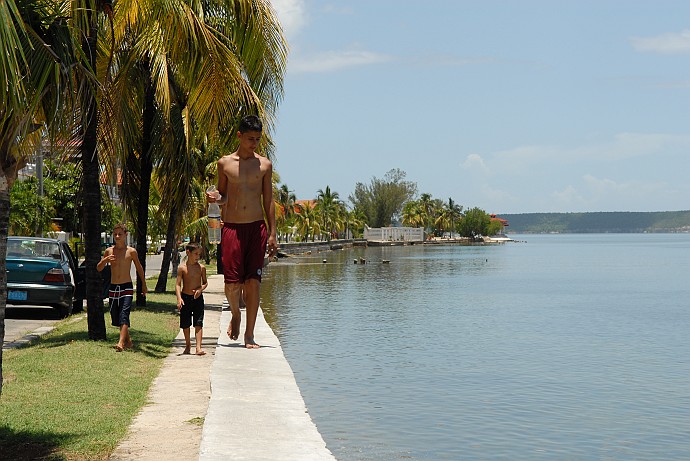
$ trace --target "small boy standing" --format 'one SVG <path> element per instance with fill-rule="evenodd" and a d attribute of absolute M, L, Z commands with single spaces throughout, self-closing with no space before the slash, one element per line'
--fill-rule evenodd
<path fill-rule="evenodd" d="M 133 285 L 130 274 L 132 262 L 141 280 L 145 280 L 145 275 L 135 248 L 127 246 L 126 242 L 127 230 L 125 224 L 116 224 L 113 229 L 114 245 L 106 249 L 103 257 L 97 265 L 97 271 L 102 271 L 109 263 L 111 267 L 111 281 L 109 289 L 109 305 L 112 325 L 120 328 L 119 340 L 115 347 L 118 352 L 132 348 L 133 344 L 129 333 L 130 323 L 130 313 L 133 296 Z M 141 293 L 146 297 L 147 287 L 144 282 Z"/>
<path fill-rule="evenodd" d="M 201 256 L 201 247 L 195 243 L 188 243 L 185 248 L 187 257 L 186 262 L 180 265 L 178 269 L 176 284 L 177 305 L 180 316 L 180 327 L 183 331 L 186 344 L 183 354 L 190 354 L 191 349 L 190 328 L 194 323 L 196 343 L 196 355 L 205 355 L 206 353 L 202 348 L 204 309 L 203 291 L 208 285 L 205 266 L 199 263 Z"/>

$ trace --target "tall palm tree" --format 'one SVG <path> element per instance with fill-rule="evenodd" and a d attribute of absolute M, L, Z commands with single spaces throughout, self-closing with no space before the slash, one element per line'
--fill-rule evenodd
<path fill-rule="evenodd" d="M 425 227 L 426 219 L 426 215 L 424 210 L 419 201 L 410 201 L 405 203 L 402 212 L 402 221 L 405 226 L 414 227 Z"/>
<path fill-rule="evenodd" d="M 338 219 L 340 215 L 340 202 L 339 195 L 336 191 L 331 192 L 330 186 L 326 186 L 325 190 L 318 189 L 315 210 L 320 220 L 320 226 L 323 231 L 327 233 L 328 240 L 330 240 L 335 232 L 338 228 Z"/>
<path fill-rule="evenodd" d="M 30 154 L 40 145 L 43 128 L 47 129 L 50 140 L 64 138 L 73 128 L 73 119 L 65 116 L 71 112 L 62 110 L 64 105 L 73 103 L 72 75 L 75 70 L 80 69 L 71 37 L 69 25 L 63 19 L 69 16 L 68 4 L 48 1 L 25 1 L 19 9 L 14 0 L 0 1 L 0 79 L 6 87 L 0 93 L 0 341 L 4 340 L 4 324 L 6 301 L 5 261 L 10 209 L 10 189 L 17 177 L 19 170 L 25 165 Z M 0 393 L 2 388 L 2 354 L 0 350 Z"/>
<path fill-rule="evenodd" d="M 348 232 L 355 238 L 361 237 L 363 234 L 364 228 L 366 224 L 366 216 L 360 209 L 356 208 L 351 211 L 345 211 L 345 238 L 348 238 Z"/>
<path fill-rule="evenodd" d="M 321 230 L 318 217 L 314 207 L 308 202 L 303 205 L 299 206 L 297 211 L 296 218 L 297 231 L 301 241 L 308 241 L 310 236 L 312 241 L 314 241 L 315 235 L 320 234 Z"/>
<path fill-rule="evenodd" d="M 276 202 L 277 224 L 280 234 L 287 234 L 287 228 L 290 224 L 295 213 L 296 196 L 292 190 L 291 192 L 286 184 L 282 184 L 281 187 L 276 189 L 274 195 Z"/>
<path fill-rule="evenodd" d="M 93 340 L 106 340 L 105 322 L 103 314 L 102 282 L 96 266 L 101 255 L 101 172 L 98 147 L 99 136 L 99 122 L 97 95 L 100 85 L 96 78 L 98 67 L 98 11 L 105 7 L 111 13 L 111 4 L 101 0 L 77 0 L 72 2 L 72 16 L 71 29 L 77 43 L 81 42 L 82 60 L 91 73 L 77 73 L 76 81 L 79 86 L 80 129 L 78 133 L 82 170 L 83 201 L 87 205 L 83 207 L 83 219 L 85 234 L 85 251 L 87 318 L 89 338 Z M 102 141 L 110 140 L 109 136 L 101 136 Z"/>
<path fill-rule="evenodd" d="M 442 213 L 445 219 L 449 226 L 451 233 L 456 231 L 456 225 L 462 217 L 463 206 L 459 205 L 450 198 L 449 198 L 447 203 L 444 204 Z"/>

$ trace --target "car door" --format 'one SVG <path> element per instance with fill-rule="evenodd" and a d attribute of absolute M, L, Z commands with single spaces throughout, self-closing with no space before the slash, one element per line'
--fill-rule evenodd
<path fill-rule="evenodd" d="M 74 298 L 77 300 L 85 298 L 85 267 L 80 267 L 77 260 L 68 244 L 61 242 L 60 246 L 65 259 L 69 265 L 71 274 L 73 275 L 73 283 L 75 287 Z"/>

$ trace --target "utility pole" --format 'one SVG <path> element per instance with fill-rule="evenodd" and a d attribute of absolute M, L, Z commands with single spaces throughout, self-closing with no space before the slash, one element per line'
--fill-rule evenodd
<path fill-rule="evenodd" d="M 35 233 L 37 237 L 43 237 L 43 226 L 42 226 L 44 210 L 43 207 L 43 198 L 44 194 L 43 183 L 43 146 L 40 146 L 37 153 L 36 164 L 36 173 L 38 181 L 38 221 Z"/>

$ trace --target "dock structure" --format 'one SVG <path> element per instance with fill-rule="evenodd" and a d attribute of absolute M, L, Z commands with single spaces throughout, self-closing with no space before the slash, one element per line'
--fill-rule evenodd
<path fill-rule="evenodd" d="M 367 246 L 402 245 L 415 244 L 424 242 L 424 228 L 400 227 L 395 227 L 373 228 L 365 227 L 364 232 L 364 238 L 367 242 Z"/>

